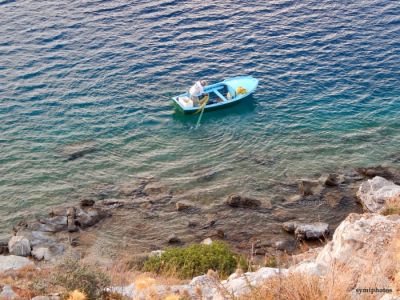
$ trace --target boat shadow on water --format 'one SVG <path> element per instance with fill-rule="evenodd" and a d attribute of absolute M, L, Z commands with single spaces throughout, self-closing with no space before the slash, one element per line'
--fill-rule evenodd
<path fill-rule="evenodd" d="M 257 100 L 251 95 L 244 100 L 230 107 L 222 108 L 221 109 L 207 112 L 204 113 L 201 120 L 201 125 L 209 122 L 213 122 L 217 120 L 221 120 L 223 117 L 230 116 L 242 116 L 250 114 L 254 112 L 257 105 Z M 201 113 L 191 114 L 192 115 L 185 114 L 175 109 L 174 113 L 172 115 L 173 121 L 179 122 L 185 125 L 191 126 L 195 127 L 197 122 Z"/>

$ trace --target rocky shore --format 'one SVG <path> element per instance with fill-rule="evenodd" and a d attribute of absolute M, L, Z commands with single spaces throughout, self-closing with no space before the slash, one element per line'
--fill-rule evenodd
<path fill-rule="evenodd" d="M 194 278 L 191 282 L 177 285 L 153 285 L 151 289 L 161 295 L 178 294 L 197 299 L 201 295 L 202 299 L 228 299 L 232 296 L 241 297 L 252 292 L 252 286 L 261 286 L 270 278 L 300 274 L 307 276 L 317 276 L 323 283 L 336 270 L 351 275 L 351 284 L 348 288 L 351 295 L 357 297 L 356 288 L 376 287 L 376 283 L 368 283 L 368 276 L 362 271 L 367 270 L 379 280 L 380 287 L 393 289 L 384 299 L 393 299 L 399 284 L 400 276 L 399 270 L 400 222 L 398 207 L 400 199 L 400 173 L 395 169 L 378 166 L 325 175 L 313 180 L 303 179 L 293 183 L 281 183 L 289 193 L 279 199 L 261 199 L 239 194 L 227 195 L 226 200 L 211 207 L 204 207 L 183 199 L 153 179 L 144 179 L 135 185 L 122 186 L 110 193 L 103 191 L 96 199 L 83 199 L 77 204 L 52 208 L 47 216 L 34 220 L 23 220 L 14 226 L 12 238 L 0 244 L 0 272 L 4 274 L 27 267 L 39 268 L 54 265 L 66 257 L 83 258 L 109 266 L 114 261 L 102 259 L 105 252 L 97 251 L 96 243 L 98 235 L 109 228 L 130 220 L 132 226 L 137 228 L 137 232 L 129 234 L 140 243 L 141 235 L 144 239 L 140 247 L 134 247 L 126 240 L 119 241 L 114 247 L 145 259 L 153 251 L 160 251 L 168 246 L 181 246 L 206 240 L 209 244 L 214 240 L 221 240 L 229 244 L 235 250 L 247 256 L 252 265 L 261 267 L 256 272 L 236 273 L 223 281 L 209 274 Z M 110 291 L 131 298 L 146 298 L 147 289 L 139 290 L 133 282 L 131 285 L 109 287 Z M 151 227 L 162 228 L 163 222 L 175 222 L 174 230 L 147 241 L 145 235 Z M 267 257 L 279 257 L 291 255 L 292 260 L 283 267 L 275 268 L 261 266 Z M 15 287 L 4 284 L 0 298 L 18 299 Z M 38 299 L 55 299 L 55 295 Z M 376 294 L 375 300 L 384 295 Z"/>

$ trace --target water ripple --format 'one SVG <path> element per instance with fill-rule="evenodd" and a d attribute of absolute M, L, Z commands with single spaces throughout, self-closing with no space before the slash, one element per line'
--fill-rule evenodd
<path fill-rule="evenodd" d="M 234 1 L 228 5 L 221 0 L 211 2 L 166 0 L 148 1 L 62 1 L 45 2 L 25 1 L 0 1 L 0 142 L 1 150 L 0 160 L 1 230 L 6 230 L 11 222 L 28 214 L 39 212 L 48 205 L 70 201 L 71 195 L 90 193 L 100 183 L 120 183 L 131 176 L 155 176 L 195 201 L 206 203 L 219 200 L 233 190 L 259 193 L 258 187 L 271 188 L 271 182 L 282 181 L 289 172 L 292 179 L 347 166 L 357 166 L 385 162 L 399 148 L 400 42 L 400 5 L 397 1 L 367 0 L 353 2 L 319 1 L 310 0 L 301 2 L 285 1 Z M 188 88 L 197 78 L 206 78 L 212 82 L 231 76 L 250 73 L 261 80 L 256 94 L 246 102 L 226 110 L 205 114 L 200 129 L 194 129 L 198 116 L 183 116 L 173 111 L 169 101 L 170 96 Z M 68 163 L 60 150 L 78 144 L 86 145 L 91 140 L 99 150 Z"/>

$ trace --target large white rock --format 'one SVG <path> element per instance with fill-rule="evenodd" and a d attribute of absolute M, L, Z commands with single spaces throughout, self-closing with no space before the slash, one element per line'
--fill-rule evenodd
<path fill-rule="evenodd" d="M 362 272 L 366 266 L 371 266 L 371 254 L 375 258 L 373 263 L 377 266 L 382 258 L 387 254 L 391 241 L 395 238 L 400 236 L 400 216 L 393 216 L 387 217 L 377 214 L 350 214 L 337 228 L 331 241 L 321 250 L 316 259 L 316 263 L 324 267 L 329 267 L 335 263 L 343 263 L 349 268 Z"/>
<path fill-rule="evenodd" d="M 295 230 L 295 237 L 300 240 L 307 239 L 322 239 L 326 237 L 329 233 L 329 224 L 321 222 L 314 222 L 316 223 L 304 224 L 299 224 Z"/>
<path fill-rule="evenodd" d="M 7 256 L 0 256 L 0 272 L 4 272 L 10 270 L 17 270 L 27 266 L 34 266 L 33 262 L 27 258 L 19 256 L 11 255 Z"/>
<path fill-rule="evenodd" d="M 325 266 L 318 264 L 314 261 L 304 261 L 289 269 L 290 272 L 295 273 L 302 273 L 307 275 L 316 276 L 321 276 L 325 274 L 327 270 Z"/>
<path fill-rule="evenodd" d="M 227 280 L 221 282 L 223 289 L 221 290 L 226 290 L 227 292 L 235 297 L 238 297 L 247 293 L 251 292 L 252 287 L 256 287 L 260 285 L 268 279 L 274 276 L 278 276 L 286 275 L 288 271 L 287 269 L 283 269 L 271 268 L 263 267 L 265 268 L 261 268 L 255 272 L 247 272 L 242 275 L 238 276 L 235 274 L 231 275 Z"/>
<path fill-rule="evenodd" d="M 47 261 L 51 259 L 52 257 L 52 256 L 48 247 L 35 247 L 32 251 L 31 253 L 34 258 L 38 260 L 45 260 Z"/>
<path fill-rule="evenodd" d="M 372 179 L 365 181 L 360 185 L 357 195 L 365 209 L 370 212 L 379 212 L 383 208 L 385 203 L 387 200 L 396 196 L 400 196 L 400 186 L 395 184 L 391 181 L 387 180 L 384 178 L 377 176 Z"/>
<path fill-rule="evenodd" d="M 239 275 L 235 273 L 230 276 L 227 280 L 221 281 L 209 275 L 202 275 L 193 278 L 189 284 L 171 286 L 163 285 L 157 285 L 151 286 L 151 291 L 155 292 L 159 295 L 165 295 L 173 293 L 187 293 L 192 299 L 213 300 L 223 300 L 232 298 L 232 296 L 237 297 L 241 296 L 251 291 L 251 288 L 259 285 L 272 276 L 282 275 L 286 275 L 288 271 L 287 269 L 266 268 L 262 268 L 255 272 L 249 272 Z M 149 291 L 137 289 L 134 283 L 124 287 L 113 287 L 107 290 L 123 295 L 132 299 L 148 299 L 147 295 Z"/>
<path fill-rule="evenodd" d="M 294 232 L 296 238 L 300 240 L 309 239 L 322 239 L 329 235 L 329 224 L 321 222 L 307 223 L 303 223 L 295 221 L 289 221 L 282 224 L 284 230 L 288 232 Z"/>
<path fill-rule="evenodd" d="M 8 244 L 8 246 L 10 254 L 14 255 L 23 256 L 29 256 L 31 252 L 31 248 L 30 241 L 26 238 L 22 236 L 13 236 L 10 240 Z"/>

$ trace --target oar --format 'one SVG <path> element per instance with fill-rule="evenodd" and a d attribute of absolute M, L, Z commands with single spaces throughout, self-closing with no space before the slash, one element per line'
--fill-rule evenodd
<path fill-rule="evenodd" d="M 209 99 L 209 98 L 208 94 L 206 97 L 207 97 L 202 105 L 202 106 L 201 110 L 200 115 L 195 128 L 197 129 L 199 127 L 202 116 L 206 105 Z"/>

